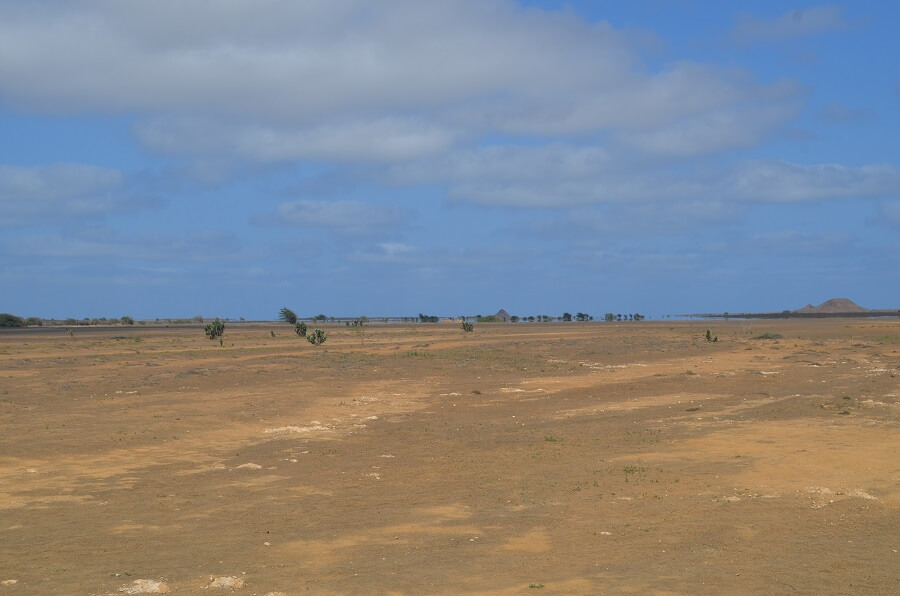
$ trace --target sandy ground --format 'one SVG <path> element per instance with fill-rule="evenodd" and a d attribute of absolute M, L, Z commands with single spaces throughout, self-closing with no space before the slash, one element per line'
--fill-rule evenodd
<path fill-rule="evenodd" d="M 228 325 L 222 348 L 197 329 L 128 327 L 0 333 L 0 594 L 271 593 L 820 593 L 900 594 L 900 320 L 813 320 L 809 321 L 675 322 L 477 325 L 470 335 L 450 324 L 370 325 L 362 335 L 342 326 L 326 326 L 330 340 L 318 349 L 297 337 L 287 325 Z M 765 331 L 783 334 L 780 340 L 752 339 Z M 704 341 L 707 326 L 720 341 Z"/>

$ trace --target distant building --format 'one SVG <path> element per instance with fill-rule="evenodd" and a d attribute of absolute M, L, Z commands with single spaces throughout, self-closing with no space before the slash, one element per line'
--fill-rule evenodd
<path fill-rule="evenodd" d="M 497 312 L 495 316 L 499 322 L 510 322 L 510 315 L 504 310 L 502 309 Z"/>

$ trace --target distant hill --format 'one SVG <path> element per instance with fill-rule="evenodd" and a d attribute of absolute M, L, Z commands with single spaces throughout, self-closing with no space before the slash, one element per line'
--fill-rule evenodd
<path fill-rule="evenodd" d="M 818 306 L 814 306 L 810 304 L 793 312 L 804 314 L 828 314 L 857 313 L 868 312 L 869 309 L 864 308 L 845 298 L 835 298 L 826 301 Z"/>

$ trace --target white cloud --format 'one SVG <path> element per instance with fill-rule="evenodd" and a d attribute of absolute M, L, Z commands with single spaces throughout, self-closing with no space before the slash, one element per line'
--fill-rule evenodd
<path fill-rule="evenodd" d="M 257 161 L 327 160 L 340 162 L 393 161 L 408 160 L 437 153 L 449 147 L 453 139 L 453 133 L 420 119 L 398 117 L 320 125 L 302 129 L 270 126 L 224 126 L 219 122 L 198 118 L 164 118 L 138 123 L 135 128 L 139 139 L 149 148 L 171 154 L 183 154 L 224 155 Z"/>
<path fill-rule="evenodd" d="M 848 25 L 843 16 L 841 8 L 837 6 L 826 5 L 814 7 L 795 9 L 771 19 L 761 19 L 751 15 L 742 16 L 732 33 L 737 41 L 745 43 L 749 42 L 787 40 L 806 36 L 819 34 L 844 28 Z"/>
<path fill-rule="evenodd" d="M 523 8 L 510 0 L 461 0 L 457 2 L 394 1 L 386 3 L 271 0 L 222 2 L 159 0 L 149 4 L 96 0 L 77 3 L 9 3 L 0 6 L 0 97 L 35 110 L 62 112 L 89 110 L 136 113 L 138 137 L 150 148 L 168 153 L 238 157 L 253 160 L 315 160 L 400 162 L 445 151 L 455 144 L 494 133 L 544 137 L 639 133 L 633 144 L 667 154 L 690 155 L 753 143 L 780 120 L 760 113 L 782 113 L 797 91 L 785 85 L 761 86 L 746 73 L 681 60 L 653 70 L 641 61 L 632 33 L 623 33 L 607 23 L 588 23 L 569 11 L 553 12 Z M 724 134 L 727 122 L 743 123 L 738 134 Z M 669 137 L 683 136 L 676 147 Z"/>
<path fill-rule="evenodd" d="M 729 149 L 754 146 L 775 126 L 788 120 L 797 110 L 788 105 L 732 107 L 711 111 L 645 132 L 634 132 L 620 136 L 621 143 L 631 145 L 648 153 L 674 157 L 690 157 L 710 154 Z"/>

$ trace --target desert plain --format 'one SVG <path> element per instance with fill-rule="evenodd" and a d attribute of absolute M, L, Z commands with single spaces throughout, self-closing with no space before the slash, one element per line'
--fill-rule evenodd
<path fill-rule="evenodd" d="M 720 593 L 897 594 L 900 586 L 900 323 L 896 318 L 752 321 L 655 321 L 612 323 L 477 324 L 471 334 L 452 324 L 370 324 L 361 330 L 326 324 L 327 343 L 312 347 L 285 324 L 227 324 L 222 346 L 195 327 L 45 328 L 0 332 L 0 594 L 273 593 L 379 594 Z M 719 341 L 705 341 L 707 327 Z"/>

